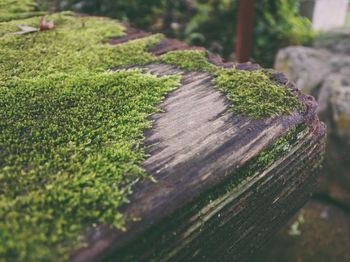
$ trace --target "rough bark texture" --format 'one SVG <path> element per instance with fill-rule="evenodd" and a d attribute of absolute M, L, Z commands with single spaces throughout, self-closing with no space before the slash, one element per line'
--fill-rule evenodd
<path fill-rule="evenodd" d="M 182 86 L 168 96 L 160 106 L 164 111 L 153 116 L 153 128 L 146 133 L 146 151 L 150 157 L 142 165 L 158 182 L 143 181 L 135 185 L 130 203 L 125 206 L 123 211 L 126 216 L 131 218 L 126 231 L 119 231 L 106 226 L 100 226 L 90 230 L 87 234 L 88 246 L 73 253 L 71 259 L 75 261 L 105 260 L 122 261 L 190 261 L 194 260 L 215 261 L 241 261 L 249 258 L 254 251 L 262 246 L 279 227 L 303 205 L 315 188 L 318 170 L 324 149 L 324 127 L 315 116 L 316 104 L 312 98 L 301 95 L 298 97 L 307 109 L 305 113 L 294 112 L 288 116 L 276 116 L 261 120 L 256 120 L 236 115 L 229 110 L 229 105 L 224 95 L 214 88 L 209 74 L 198 72 L 186 72 L 172 66 L 160 64 L 138 67 L 145 71 L 157 75 L 169 75 L 182 73 Z M 282 139 L 287 142 L 288 149 L 285 153 L 274 155 L 274 149 Z M 156 53 L 163 53 L 177 48 L 173 45 L 168 48 L 161 46 Z M 275 74 L 275 78 L 284 84 L 291 85 L 282 75 Z M 254 70 L 257 66 L 249 66 L 235 67 L 244 70 Z"/>

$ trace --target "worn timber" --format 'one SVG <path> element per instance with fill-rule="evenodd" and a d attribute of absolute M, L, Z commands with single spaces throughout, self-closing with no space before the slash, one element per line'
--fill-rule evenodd
<path fill-rule="evenodd" d="M 294 112 L 290 115 L 276 116 L 259 120 L 236 115 L 229 110 L 229 103 L 224 95 L 213 87 L 212 78 L 209 74 L 200 72 L 187 72 L 170 65 L 154 64 L 137 67 L 148 73 L 161 76 L 165 75 L 182 74 L 182 86 L 171 93 L 159 106 L 163 111 L 152 116 L 153 126 L 146 134 L 145 146 L 148 157 L 142 166 L 158 181 L 141 181 L 134 186 L 130 203 L 125 205 L 123 212 L 130 220 L 125 231 L 113 229 L 106 225 L 89 230 L 86 236 L 88 246 L 73 253 L 71 257 L 72 261 L 197 261 L 240 261 L 248 259 L 253 252 L 262 247 L 274 232 L 306 202 L 316 187 L 318 171 L 324 148 L 324 128 L 315 115 L 316 102 L 312 98 L 299 94 L 299 98 L 307 108 L 305 113 Z M 284 138 L 288 140 L 290 148 L 266 166 L 258 164 L 263 153 L 268 156 L 276 142 Z M 275 80 L 287 85 L 292 86 L 281 74 L 275 74 Z M 239 66 L 244 70 L 252 70 L 251 66 Z"/>
<path fill-rule="evenodd" d="M 247 261 L 255 251 L 262 248 L 281 225 L 287 221 L 309 198 L 316 187 L 318 173 L 323 157 L 325 138 L 325 128 L 316 115 L 316 103 L 312 97 L 303 95 L 284 75 L 249 63 L 243 64 L 228 63 L 199 47 L 191 47 L 180 41 L 141 31 L 108 19 L 80 17 L 70 12 L 35 18 L 39 13 L 17 15 L 19 4 L 11 0 L 8 16 L 2 26 L 1 36 L 4 62 L 0 71 L 5 74 L 0 82 L 2 97 L 0 103 L 3 110 L 1 163 L 0 180 L 4 183 L 0 204 L 0 260 L 33 261 L 71 260 L 78 261 Z M 177 50 L 193 50 L 185 52 L 172 52 Z"/>

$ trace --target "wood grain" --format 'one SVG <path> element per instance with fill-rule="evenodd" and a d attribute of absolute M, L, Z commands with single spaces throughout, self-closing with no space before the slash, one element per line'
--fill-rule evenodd
<path fill-rule="evenodd" d="M 300 95 L 305 104 L 308 103 L 308 110 L 303 114 L 295 112 L 288 116 L 277 116 L 261 120 L 256 120 L 236 115 L 229 110 L 230 105 L 223 94 L 214 89 L 211 76 L 207 73 L 182 71 L 175 67 L 161 64 L 140 67 L 144 72 L 160 76 L 165 75 L 182 74 L 182 86 L 170 94 L 159 107 L 164 111 L 152 116 L 153 128 L 147 131 L 145 145 L 148 156 L 143 166 L 158 182 L 142 181 L 135 185 L 130 203 L 124 206 L 123 213 L 130 219 L 125 232 L 116 230 L 103 225 L 87 232 L 87 247 L 73 253 L 71 259 L 75 261 L 111 260 L 116 261 L 170 261 L 205 260 L 210 261 L 220 258 L 224 261 L 247 259 L 252 252 L 264 244 L 270 235 L 298 209 L 308 198 L 315 187 L 316 175 L 324 148 L 324 128 L 315 115 L 315 105 L 313 100 Z M 293 146 L 288 154 L 282 156 L 271 165 L 259 170 L 236 187 L 227 190 L 227 185 L 237 180 L 241 170 L 279 138 L 287 134 L 294 127 L 298 127 L 303 135 Z"/>

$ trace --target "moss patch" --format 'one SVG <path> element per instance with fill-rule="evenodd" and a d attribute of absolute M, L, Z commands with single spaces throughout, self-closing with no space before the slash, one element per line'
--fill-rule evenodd
<path fill-rule="evenodd" d="M 215 72 L 218 68 L 214 65 L 210 64 L 207 59 L 205 51 L 188 50 L 184 50 L 182 51 L 172 51 L 160 56 L 160 60 L 161 62 L 177 66 L 182 69 L 193 71 Z"/>
<path fill-rule="evenodd" d="M 144 129 L 151 127 L 147 117 L 157 111 L 156 105 L 163 99 L 164 95 L 178 86 L 180 81 L 180 76 L 163 77 L 159 78 L 136 71 L 107 72 L 109 68 L 160 62 L 176 65 L 187 70 L 197 70 L 213 73 L 218 88 L 226 93 L 234 105 L 231 109 L 238 113 L 259 118 L 270 115 L 290 112 L 298 103 L 285 88 L 273 84 L 263 72 L 243 72 L 218 68 L 208 63 L 204 51 L 182 51 L 170 52 L 160 57 L 152 56 L 146 49 L 160 42 L 162 35 L 155 35 L 114 46 L 102 43 L 106 39 L 123 35 L 123 27 L 109 19 L 89 17 L 79 18 L 70 13 L 53 14 L 46 18 L 55 22 L 54 30 L 21 35 L 13 35 L 19 24 L 38 27 L 40 18 L 18 19 L 35 10 L 28 0 L 22 7 L 13 6 L 8 12 L 14 20 L 0 24 L 0 137 L 0 256 L 13 260 L 54 260 L 58 257 L 66 259 L 71 249 L 82 243 L 81 236 L 86 228 L 103 223 L 122 229 L 125 223 L 119 207 L 128 201 L 131 185 L 141 178 L 148 177 L 140 166 L 145 157 L 142 147 Z M 7 9 L 0 3 L 0 13 Z M 20 2 L 7 0 L 7 4 Z M 272 91 L 274 99 L 269 97 Z"/>
<path fill-rule="evenodd" d="M 111 36 L 122 35 L 123 29 L 113 21 L 95 18 L 79 19 L 69 14 L 59 14 L 48 17 L 56 22 L 56 30 L 19 36 L 4 34 L 0 42 L 0 73 L 0 148 L 0 244 L 0 256 L 13 260 L 54 260 L 58 257 L 66 258 L 70 250 L 79 243 L 79 237 L 84 229 L 95 224 L 106 223 L 121 229 L 125 223 L 118 207 L 127 201 L 131 184 L 146 174 L 139 166 L 144 157 L 142 146 L 144 128 L 150 128 L 150 123 L 146 118 L 157 110 L 155 105 L 161 101 L 166 93 L 178 86 L 180 79 L 176 76 L 159 78 L 136 71 L 120 71 L 110 74 L 105 70 L 113 66 L 140 64 L 152 61 L 151 55 L 146 52 L 147 47 L 157 42 L 159 35 L 113 47 L 100 42 Z M 30 18 L 28 23 L 39 23 L 39 18 Z M 0 28 L 7 27 L 9 24 L 1 24 Z"/>
<path fill-rule="evenodd" d="M 248 71 L 220 68 L 208 62 L 205 51 L 187 50 L 183 51 L 173 51 L 161 56 L 159 61 L 178 66 L 179 68 L 191 71 L 202 71 L 214 74 L 214 86 L 226 94 L 229 101 L 232 102 L 231 110 L 240 115 L 245 115 L 257 119 L 282 114 L 289 114 L 294 110 L 300 110 L 301 106 L 297 99 L 290 89 L 278 84 L 270 79 L 269 73 L 264 70 Z"/>
<path fill-rule="evenodd" d="M 0 88 L 0 107 L 4 109 L 0 123 L 2 132 L 0 136 L 1 146 L 0 158 L 2 163 L 0 171 L 1 191 L 0 240 L 1 244 L 0 255 L 17 260 L 51 259 L 66 254 L 72 244 L 77 242 L 79 234 L 86 227 L 98 223 L 106 223 L 119 228 L 123 227 L 124 221 L 118 209 L 127 199 L 131 183 L 145 175 L 143 170 L 137 165 L 145 158 L 141 146 L 144 129 L 151 125 L 145 118 L 156 111 L 153 105 L 160 101 L 165 93 L 177 86 L 176 78 L 158 78 L 143 75 L 137 71 L 131 72 L 121 71 L 113 74 L 106 73 L 76 76 L 57 75 L 46 78 L 14 81 L 10 86 Z"/>
<path fill-rule="evenodd" d="M 128 42 L 122 45 L 112 46 L 100 43 L 106 39 L 115 36 L 119 36 L 123 34 L 123 28 L 114 21 L 101 18 L 78 18 L 68 13 L 69 14 L 58 14 L 47 17 L 55 21 L 56 29 L 51 31 L 29 34 L 20 36 L 12 35 L 8 33 L 3 36 L 0 42 L 0 47 L 1 72 L 0 81 L 9 82 L 13 77 L 20 78 L 43 77 L 51 74 L 62 73 L 73 74 L 98 72 L 102 72 L 111 67 L 148 63 L 152 61 L 152 56 L 144 50 L 159 42 L 160 36 L 156 35 L 142 39 Z M 34 23 L 39 24 L 40 18 L 31 18 L 28 22 L 32 25 Z M 0 25 L 0 30 L 7 30 L 7 23 Z"/>
<path fill-rule="evenodd" d="M 252 71 L 220 70 L 217 74 L 217 76 L 214 82 L 217 88 L 227 94 L 228 99 L 233 103 L 232 110 L 237 113 L 249 116 L 255 118 L 259 118 L 282 114 L 290 114 L 293 110 L 300 109 L 300 104 L 291 90 L 275 83 L 269 78 L 268 74 L 260 70 Z"/>

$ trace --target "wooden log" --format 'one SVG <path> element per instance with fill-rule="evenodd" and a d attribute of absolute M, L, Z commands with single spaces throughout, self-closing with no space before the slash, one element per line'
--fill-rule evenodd
<path fill-rule="evenodd" d="M 10 260 L 54 260 L 56 256 L 70 256 L 71 261 L 184 261 L 193 260 L 218 261 L 246 260 L 256 250 L 262 247 L 276 230 L 299 208 L 303 205 L 315 188 L 317 175 L 324 149 L 325 126 L 316 117 L 316 103 L 312 97 L 302 95 L 283 75 L 273 72 L 263 72 L 257 65 L 225 63 L 218 57 L 200 52 L 180 52 L 189 71 L 176 67 L 178 57 L 171 53 L 168 60 L 157 56 L 181 49 L 199 49 L 174 40 L 151 37 L 146 33 L 129 28 L 123 36 L 123 27 L 108 19 L 88 18 L 80 19 L 72 13 L 48 16 L 54 27 L 44 32 L 38 30 L 27 35 L 14 33 L 15 24 L 6 24 L 3 33 L 4 60 L 2 85 L 4 117 L 1 161 L 5 163 L 1 176 L 5 184 L 1 203 L 5 210 L 0 216 L 2 235 L 0 253 Z M 89 162 L 90 158 L 101 158 L 100 152 L 91 153 L 91 142 L 97 150 L 105 144 L 114 149 L 113 139 L 122 133 L 123 143 L 135 128 L 139 140 L 130 146 L 130 152 L 143 141 L 142 133 L 148 122 L 142 121 L 141 129 L 125 124 L 118 133 L 105 132 L 122 122 L 137 122 L 156 110 L 146 99 L 159 101 L 164 93 L 160 92 L 156 100 L 150 94 L 165 84 L 164 79 L 174 82 L 167 90 L 173 90 L 181 78 L 180 86 L 168 95 L 159 106 L 163 111 L 151 116 L 152 126 L 145 134 L 144 146 L 147 156 L 141 166 L 158 182 L 141 179 L 143 171 L 134 165 L 123 170 L 114 169 L 125 155 L 110 158 L 106 170 L 104 161 Z M 237 107 L 215 83 L 220 76 L 243 75 L 246 82 L 252 74 L 238 70 L 257 71 L 252 86 L 266 80 L 269 84 L 256 92 L 279 91 L 284 102 L 292 98 L 300 108 L 295 107 L 254 118 L 254 114 L 238 114 Z M 81 144 L 85 132 L 84 119 L 98 115 L 89 128 L 92 135 Z M 266 94 L 261 101 L 251 96 L 235 101 L 242 105 L 251 101 L 269 102 Z M 135 97 L 142 97 L 143 107 L 131 107 Z M 138 177 L 127 180 L 131 168 L 137 168 Z M 136 112 L 136 116 L 125 119 L 117 119 L 125 110 L 129 116 Z M 128 192 L 131 183 L 133 192 L 124 198 L 118 187 Z M 231 88 L 245 84 L 234 79 Z M 149 77 L 147 73 L 158 76 L 178 76 L 167 78 Z M 133 100 L 120 108 L 124 98 Z M 68 56 L 62 51 L 68 43 L 71 49 L 67 50 Z M 51 140 L 58 137 L 63 132 L 65 140 Z M 112 33 L 116 33 L 119 37 L 108 41 Z M 101 133 L 93 133 L 101 126 L 105 127 Z M 123 226 L 126 220 L 125 230 L 118 230 L 115 226 Z M 114 197 L 105 201 L 107 191 Z M 82 163 L 87 163 L 83 172 L 79 172 Z M 126 68 L 145 72 L 125 72 Z M 112 70 L 124 70 L 119 74 L 111 74 Z M 237 70 L 224 70 L 212 64 Z M 54 51 L 38 56 L 52 47 Z M 80 63 L 63 63 L 71 59 Z M 31 25 L 35 19 L 26 22 L 25 26 Z M 91 208 L 92 216 L 84 216 Z M 86 158 L 75 160 L 82 153 Z M 122 46 L 111 48 L 108 43 Z M 141 96 L 137 92 L 150 91 Z M 144 37 L 143 41 L 129 42 Z M 137 158 L 144 159 L 141 151 Z M 130 202 L 120 206 L 127 198 Z M 63 118 L 53 118 L 56 113 Z M 71 170 L 65 166 L 74 165 Z M 33 166 L 33 154 L 36 161 Z"/>
<path fill-rule="evenodd" d="M 207 73 L 183 71 L 173 66 L 160 64 L 136 67 L 148 73 L 162 76 L 182 73 L 182 86 L 170 94 L 160 106 L 164 111 L 152 116 L 153 128 L 147 132 L 145 144 L 148 158 L 142 165 L 158 182 L 143 181 L 135 185 L 130 203 L 123 208 L 124 215 L 132 220 L 127 226 L 125 231 L 119 231 L 106 225 L 90 230 L 87 235 L 88 246 L 73 253 L 71 259 L 75 261 L 100 260 L 127 261 L 181 261 L 196 260 L 215 261 L 220 260 L 239 261 L 248 259 L 253 252 L 263 246 L 274 232 L 294 214 L 309 198 L 316 186 L 318 169 L 322 160 L 324 148 L 324 125 L 320 123 L 315 114 L 316 104 L 312 97 L 300 95 L 300 99 L 308 109 L 304 113 L 294 112 L 290 115 L 275 116 L 259 120 L 239 116 L 229 111 L 229 103 L 222 93 L 213 88 L 212 77 Z M 273 75 L 276 81 L 291 86 L 284 76 L 277 73 Z M 257 69 L 250 65 L 237 65 L 237 69 L 252 70 Z"/>

